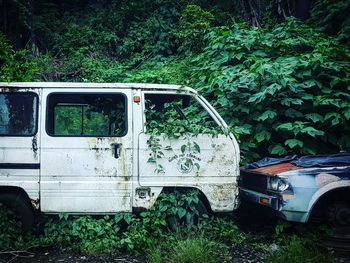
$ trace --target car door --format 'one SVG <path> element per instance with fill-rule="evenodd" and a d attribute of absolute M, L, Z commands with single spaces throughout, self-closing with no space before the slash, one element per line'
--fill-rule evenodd
<path fill-rule="evenodd" d="M 46 120 L 42 122 L 42 137 L 41 154 L 42 158 L 41 165 L 41 209 L 45 212 L 90 213 L 111 213 L 121 211 L 131 211 L 132 138 L 131 111 L 130 99 L 131 93 L 129 89 L 78 89 L 45 89 L 43 95 L 43 102 L 45 106 L 42 113 Z"/>
<path fill-rule="evenodd" d="M 175 92 L 144 92 L 145 124 L 144 132 L 139 134 L 139 183 L 143 186 L 192 186 L 202 189 L 209 186 L 228 184 L 235 184 L 238 174 L 238 154 L 235 150 L 234 142 L 231 140 L 230 136 L 224 135 L 222 129 L 207 111 L 200 102 L 198 97 L 191 95 L 182 95 Z M 234 192 L 232 189 L 232 196 Z"/>

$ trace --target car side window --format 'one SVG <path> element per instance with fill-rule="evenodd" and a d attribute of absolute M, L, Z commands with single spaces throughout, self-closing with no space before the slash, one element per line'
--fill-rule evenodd
<path fill-rule="evenodd" d="M 105 136 L 118 137 L 124 136 L 127 132 L 126 97 L 122 94 L 76 93 L 55 93 L 48 96 L 48 108 L 47 131 L 49 135 L 54 136 L 94 137 L 101 137 Z"/>
<path fill-rule="evenodd" d="M 220 131 L 219 125 L 215 122 L 207 111 L 202 106 L 195 97 L 188 95 L 166 94 L 145 94 L 145 98 L 146 102 L 145 106 L 146 124 L 146 130 L 149 132 L 153 131 L 175 135 L 175 137 L 187 132 L 192 134 L 207 133 L 212 134 Z"/>

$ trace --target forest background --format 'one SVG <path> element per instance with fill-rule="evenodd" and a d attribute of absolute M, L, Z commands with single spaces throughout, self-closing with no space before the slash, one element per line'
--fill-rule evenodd
<path fill-rule="evenodd" d="M 350 0 L 317 0 L 313 1 L 283 0 L 212 1 L 204 0 L 49 0 L 0 0 L 0 81 L 53 81 L 166 83 L 192 86 L 208 99 L 230 125 L 230 129 L 239 139 L 244 163 L 268 155 L 335 153 L 350 148 L 350 54 L 349 50 L 350 34 Z"/>

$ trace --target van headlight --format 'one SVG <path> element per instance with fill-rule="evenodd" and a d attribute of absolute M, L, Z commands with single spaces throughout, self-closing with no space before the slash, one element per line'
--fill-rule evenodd
<path fill-rule="evenodd" d="M 290 185 L 289 184 L 288 180 L 286 178 L 282 178 L 277 176 L 271 176 L 268 178 L 268 182 L 267 186 L 268 190 L 280 192 L 282 192 L 288 189 Z"/>

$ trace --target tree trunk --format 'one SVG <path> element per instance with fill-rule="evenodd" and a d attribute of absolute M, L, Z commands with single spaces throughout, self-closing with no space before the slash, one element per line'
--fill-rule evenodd
<path fill-rule="evenodd" d="M 245 21 L 249 24 L 253 26 L 260 27 L 261 25 L 261 9 L 262 3 L 261 5 L 261 0 L 240 0 L 240 7 L 242 15 Z"/>
<path fill-rule="evenodd" d="M 32 0 L 28 0 L 27 5 L 28 3 L 29 19 L 28 17 L 29 31 L 29 38 L 28 45 L 30 52 L 31 50 L 32 55 L 39 55 L 39 52 L 38 47 L 36 41 L 36 37 L 34 27 L 34 9 Z"/>

